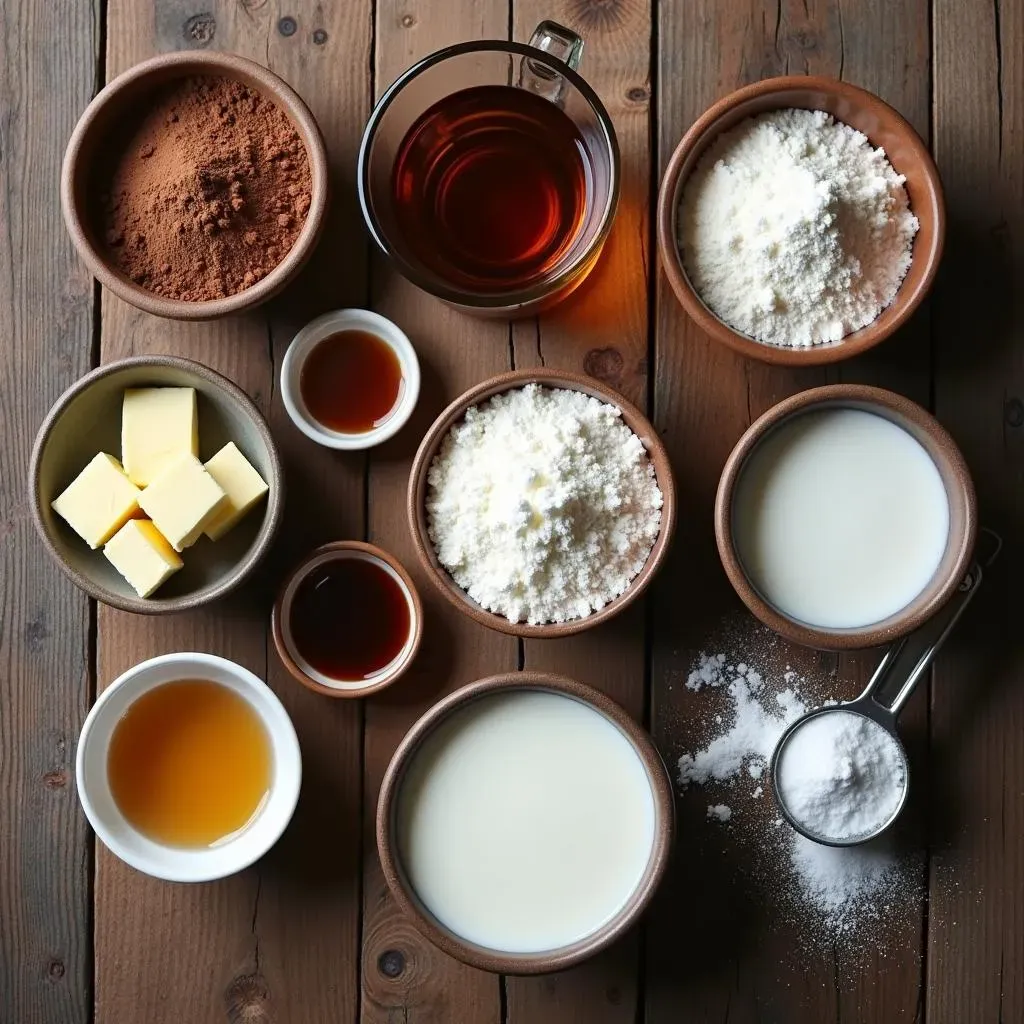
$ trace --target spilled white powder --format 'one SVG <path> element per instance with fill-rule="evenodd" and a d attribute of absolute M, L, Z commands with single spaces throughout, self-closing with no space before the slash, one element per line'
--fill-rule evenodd
<path fill-rule="evenodd" d="M 905 764 L 900 749 L 888 732 L 875 722 L 861 715 L 845 711 L 835 711 L 811 718 L 797 729 L 787 741 L 778 764 L 779 795 L 791 815 L 814 835 L 834 841 L 855 839 L 873 833 L 892 818 L 899 805 L 906 786 Z"/>
<path fill-rule="evenodd" d="M 776 742 L 789 723 L 804 713 L 807 700 L 801 693 L 808 683 L 788 665 L 777 683 L 769 673 L 752 667 L 749 655 L 742 662 L 723 654 L 701 654 L 688 677 L 689 689 L 705 693 L 709 708 L 703 720 L 712 727 L 705 747 L 680 756 L 678 783 L 685 789 L 696 784 L 730 796 L 727 802 L 707 805 L 707 819 L 715 823 L 729 821 L 734 841 L 749 846 L 750 869 L 765 887 L 769 899 L 779 904 L 778 911 L 797 915 L 807 942 L 859 941 L 869 923 L 887 917 L 916 893 L 912 863 L 897 856 L 885 838 L 856 847 L 832 848 L 804 839 L 775 814 L 765 815 L 773 806 L 763 800 L 764 788 L 758 784 L 751 793 L 749 779 L 763 776 Z M 750 674 L 760 681 L 756 693 L 751 693 Z M 729 807 L 728 819 L 719 816 L 718 807 Z M 725 715 L 716 714 L 724 702 L 728 706 Z M 751 801 L 737 813 L 744 800 Z"/>
<path fill-rule="evenodd" d="M 688 276 L 706 305 L 731 327 L 762 342 L 778 346 L 801 347 L 836 341 L 873 321 L 893 299 L 911 263 L 912 242 L 919 225 L 909 207 L 903 176 L 896 173 L 882 149 L 874 149 L 864 135 L 821 111 L 788 109 L 769 112 L 746 120 L 714 141 L 684 186 L 679 215 L 679 247 Z"/>
<path fill-rule="evenodd" d="M 643 567 L 659 533 L 663 500 L 647 451 L 639 438 L 622 421 L 620 409 L 580 392 L 530 385 L 498 394 L 473 408 L 447 433 L 429 470 L 426 503 L 428 531 L 440 561 L 458 585 L 483 607 L 516 622 L 559 622 L 587 616 L 623 593 Z"/>
<path fill-rule="evenodd" d="M 719 804 L 715 805 L 708 805 L 707 810 L 707 819 L 716 820 L 723 823 L 729 821 L 732 816 L 732 811 L 730 807 L 724 804 Z"/>

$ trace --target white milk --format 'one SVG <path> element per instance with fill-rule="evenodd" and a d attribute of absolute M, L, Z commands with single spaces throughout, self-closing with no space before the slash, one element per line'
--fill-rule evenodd
<path fill-rule="evenodd" d="M 938 469 L 922 445 L 908 433 L 884 417 L 855 409 L 836 408 L 803 414 L 777 428 L 751 454 L 736 487 L 733 515 L 733 535 L 739 558 L 752 583 L 769 603 L 791 618 L 822 628 L 854 628 L 876 623 L 903 609 L 929 584 L 944 554 L 949 528 L 949 501 Z"/>
<path fill-rule="evenodd" d="M 532 953 L 563 947 L 597 930 L 627 902 L 644 874 L 654 841 L 654 798 L 642 763 L 626 737 L 607 718 L 576 700 L 550 692 L 518 691 L 481 698 L 454 714 L 429 737 L 409 767 L 400 791 L 398 814 L 399 854 L 411 884 L 428 910 L 455 934 L 482 946 L 508 953 Z"/>

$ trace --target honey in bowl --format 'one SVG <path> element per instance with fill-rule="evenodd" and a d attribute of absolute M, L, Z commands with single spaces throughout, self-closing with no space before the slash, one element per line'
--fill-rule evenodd
<path fill-rule="evenodd" d="M 163 845 L 205 849 L 231 839 L 255 818 L 269 795 L 273 772 L 272 744 L 259 716 L 245 699 L 221 684 L 199 679 L 167 682 L 144 693 L 129 705 L 114 729 L 107 757 L 108 781 L 113 798 L 123 816 L 138 832 Z"/>
<path fill-rule="evenodd" d="M 329 679 L 345 682 L 359 682 L 369 679 L 391 665 L 402 653 L 410 637 L 412 621 L 405 591 L 393 574 L 377 561 L 359 557 L 344 557 L 320 563 L 300 582 L 291 601 L 289 627 L 296 652 L 317 672 Z"/>
<path fill-rule="evenodd" d="M 370 331 L 344 330 L 331 335 L 319 342 L 306 357 L 300 376 L 300 393 L 310 415 L 326 428 L 345 434 L 367 433 L 387 420 L 399 403 L 404 383 L 400 361 L 391 346 Z"/>
<path fill-rule="evenodd" d="M 463 89 L 440 100 L 412 125 L 399 148 L 392 175 L 392 203 L 398 225 L 411 251 L 428 269 L 452 285 L 476 291 L 506 292 L 539 283 L 554 271 L 570 249 L 584 221 L 593 176 L 585 144 L 575 123 L 556 105 L 524 89 L 498 84 Z"/>

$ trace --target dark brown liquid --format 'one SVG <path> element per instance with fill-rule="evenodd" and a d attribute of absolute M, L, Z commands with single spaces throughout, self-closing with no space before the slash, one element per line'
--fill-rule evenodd
<path fill-rule="evenodd" d="M 400 362 L 392 347 L 372 333 L 358 330 L 347 330 L 331 335 L 316 345 L 305 360 L 300 377 L 300 391 L 307 410 L 319 422 L 329 429 L 348 434 L 365 433 L 377 426 L 392 413 L 401 394 L 403 379 Z"/>
<path fill-rule="evenodd" d="M 398 225 L 412 251 L 424 265 L 451 284 L 469 289 L 502 291 L 521 288 L 544 278 L 565 254 L 580 229 L 586 209 L 589 172 L 583 140 L 571 119 L 552 103 L 525 90 L 508 86 L 480 86 L 456 92 L 429 108 L 411 128 L 400 146 L 393 173 L 393 201 Z"/>
<path fill-rule="evenodd" d="M 290 616 L 291 633 L 296 649 L 311 666 L 324 675 L 340 681 L 361 681 L 385 667 L 398 656 L 409 637 L 411 623 L 408 604 L 402 588 L 391 574 L 374 562 L 361 558 L 342 558 L 319 565 L 299 584 L 292 601 Z"/>

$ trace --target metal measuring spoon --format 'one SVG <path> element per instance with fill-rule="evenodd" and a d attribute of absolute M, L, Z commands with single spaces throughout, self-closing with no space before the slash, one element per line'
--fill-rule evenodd
<path fill-rule="evenodd" d="M 909 790 L 909 766 L 905 749 L 896 730 L 897 717 L 920 679 L 926 671 L 980 585 L 983 576 L 981 564 L 976 561 L 945 606 L 922 626 L 890 647 L 861 695 L 854 700 L 810 711 L 793 722 L 779 738 L 771 758 L 771 776 L 777 804 L 786 820 L 802 836 L 820 844 L 836 847 L 854 846 L 876 838 L 889 828 L 903 810 Z M 903 789 L 893 810 L 873 831 L 852 837 L 836 839 L 815 833 L 793 815 L 785 802 L 779 782 L 779 769 L 784 750 L 799 730 L 812 720 L 834 713 L 857 714 L 877 724 L 888 734 L 898 752 L 902 766 Z M 1002 545 L 1001 538 L 986 530 L 996 545 L 994 553 L 985 561 L 991 566 Z"/>

